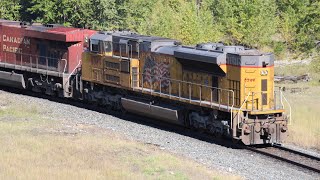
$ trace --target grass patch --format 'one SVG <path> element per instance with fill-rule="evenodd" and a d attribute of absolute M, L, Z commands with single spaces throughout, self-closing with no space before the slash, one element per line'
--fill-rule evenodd
<path fill-rule="evenodd" d="M 40 108 L 30 105 L 27 108 L 12 101 L 1 106 L 0 117 L 0 179 L 178 179 L 240 179 L 239 177 L 211 170 L 197 163 L 181 157 L 175 156 L 161 150 L 157 146 L 148 145 L 126 140 L 118 135 L 96 127 L 82 124 L 74 124 L 70 122 L 62 120 L 48 119 Z M 0 93 L 0 101 L 2 96 Z"/>
<path fill-rule="evenodd" d="M 320 94 L 320 87 L 318 86 L 313 87 L 309 85 L 309 89 L 304 92 L 300 93 L 284 93 L 290 103 L 292 107 L 292 124 L 289 128 L 289 134 L 288 142 L 304 147 L 320 150 L 320 124 L 319 120 L 320 120 L 319 116 Z M 295 86 L 301 87 L 308 85 L 300 83 Z"/>
<path fill-rule="evenodd" d="M 276 75 L 291 76 L 296 76 L 303 75 L 309 73 L 310 76 L 312 81 L 305 83 L 300 84 L 306 87 L 311 86 L 320 86 L 320 73 L 315 72 L 313 67 L 310 65 L 300 64 L 302 65 L 292 65 L 277 67 L 275 69 L 275 73 Z"/>
<path fill-rule="evenodd" d="M 320 150 L 320 120 L 319 116 L 320 96 L 320 74 L 313 71 L 312 66 L 310 65 L 289 65 L 291 66 L 276 67 L 276 74 L 289 75 L 300 75 L 304 74 L 309 73 L 312 79 L 310 82 L 299 82 L 296 84 L 292 83 L 286 84 L 275 84 L 278 86 L 283 86 L 287 88 L 299 88 L 306 89 L 302 92 L 298 93 L 292 93 L 286 92 L 285 95 L 292 107 L 292 119 L 293 121 L 291 126 L 289 126 L 289 135 L 288 142 L 296 145 L 308 148 L 312 148 Z"/>

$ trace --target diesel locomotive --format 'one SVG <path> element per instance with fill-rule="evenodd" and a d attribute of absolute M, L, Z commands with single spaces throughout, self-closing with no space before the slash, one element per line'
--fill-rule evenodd
<path fill-rule="evenodd" d="M 242 46 L 227 46 L 221 43 L 205 43 L 194 46 L 183 46 L 180 41 L 161 37 L 147 36 L 125 31 L 119 32 L 99 32 L 85 29 L 69 28 L 57 25 L 26 24 L 12 21 L 0 20 L 1 49 L 0 54 L 0 84 L 66 98 L 73 98 L 103 106 L 114 111 L 134 113 L 180 125 L 202 130 L 217 136 L 224 136 L 241 141 L 246 145 L 281 143 L 286 137 L 288 133 L 288 118 L 285 113 L 283 102 L 284 97 L 280 89 L 274 88 L 274 55 L 270 53 L 263 53 L 254 49 L 248 49 Z"/>

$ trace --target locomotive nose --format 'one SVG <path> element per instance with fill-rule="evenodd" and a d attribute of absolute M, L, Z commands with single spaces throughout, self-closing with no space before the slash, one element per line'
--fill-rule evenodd
<path fill-rule="evenodd" d="M 286 124 L 275 124 L 270 122 L 262 121 L 260 122 L 254 123 L 250 125 L 246 124 L 245 123 L 242 127 L 242 134 L 241 138 L 243 143 L 247 145 L 259 144 L 280 143 L 286 138 L 287 134 L 287 128 Z"/>

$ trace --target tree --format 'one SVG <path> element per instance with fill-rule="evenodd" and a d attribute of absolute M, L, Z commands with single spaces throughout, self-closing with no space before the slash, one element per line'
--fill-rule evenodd
<path fill-rule="evenodd" d="M 115 0 L 32 0 L 31 2 L 32 6 L 26 10 L 32 15 L 37 14 L 36 18 L 33 17 L 34 20 L 44 23 L 55 23 L 62 24 L 68 26 L 88 28 L 92 28 L 98 30 L 107 30 L 114 29 L 119 27 L 116 5 Z"/>
<path fill-rule="evenodd" d="M 123 26 L 124 29 L 127 29 L 142 33 L 145 33 L 144 27 L 150 22 L 147 22 L 148 17 L 152 15 L 152 11 L 154 7 L 157 0 L 129 0 L 125 2 L 124 3 L 124 7 L 122 12 L 124 12 L 122 14 L 125 18 Z"/>
<path fill-rule="evenodd" d="M 248 46 L 255 47 L 261 47 L 270 44 L 272 40 L 271 38 L 276 31 L 276 25 L 277 21 L 275 0 L 241 0 L 237 1 L 229 0 L 222 1 L 218 0 L 210 1 L 211 0 L 206 0 L 207 4 L 211 2 L 211 10 L 212 10 L 215 22 L 222 25 L 225 36 L 225 40 L 229 43 L 236 44 L 244 44 Z"/>
<path fill-rule="evenodd" d="M 104 30 L 108 30 L 119 29 L 120 25 L 119 21 L 117 8 L 115 0 L 91 0 L 91 5 L 90 7 L 91 11 L 89 24 L 91 25 L 93 29 Z"/>
<path fill-rule="evenodd" d="M 27 0 L 19 0 L 21 1 L 19 3 L 21 7 L 19 11 L 20 16 L 20 20 L 22 21 L 31 22 L 38 18 L 41 15 L 39 14 L 33 13 L 28 10 L 33 7 L 35 4 L 34 5 L 33 1 Z"/>
<path fill-rule="evenodd" d="M 320 28 L 319 30 L 320 24 L 320 2 L 311 0 L 292 0 L 288 1 L 284 0 L 278 0 L 277 2 L 278 12 L 280 16 L 280 25 L 279 31 L 291 51 L 295 51 L 299 50 L 304 52 L 309 51 L 315 47 L 314 41 L 320 38 Z"/>
<path fill-rule="evenodd" d="M 197 5 L 193 2 L 182 0 L 164 0 L 142 1 L 135 0 L 128 3 L 132 7 L 142 7 L 139 11 L 135 11 L 135 8 L 129 9 L 127 15 L 127 23 L 130 28 L 138 32 L 143 34 L 161 36 L 181 40 L 186 44 L 194 44 L 202 42 L 217 41 L 221 34 L 218 30 L 218 26 L 213 24 L 213 20 L 211 12 L 205 3 L 199 10 Z"/>
<path fill-rule="evenodd" d="M 54 1 L 48 0 L 32 0 L 33 6 L 27 9 L 31 14 L 36 14 L 39 16 L 34 20 L 44 23 L 55 23 L 62 24 L 67 26 L 82 27 L 86 27 L 87 24 L 90 17 L 90 0 L 52 0 Z"/>
<path fill-rule="evenodd" d="M 1 19 L 14 20 L 19 20 L 20 18 L 19 11 L 21 7 L 18 0 L 1 0 L 0 3 L 0 17 Z"/>
<path fill-rule="evenodd" d="M 250 47 L 261 48 L 272 45 L 276 51 L 280 51 L 288 49 L 293 52 L 300 51 L 305 52 L 315 48 L 314 40 L 320 40 L 320 1 L 312 0 L 225 0 L 113 0 L 0 0 L 0 18 L 11 20 L 34 21 L 43 23 L 58 24 L 62 24 L 68 26 L 88 28 L 99 30 L 112 30 L 123 29 L 135 31 L 142 34 L 162 36 L 181 40 L 186 44 L 195 44 L 200 42 L 217 41 L 223 41 L 228 44 L 242 44 Z"/>
<path fill-rule="evenodd" d="M 318 1 L 310 1 L 310 3 L 307 7 L 306 13 L 304 17 L 300 19 L 298 23 L 299 25 L 297 29 L 297 35 L 298 33 L 297 39 L 297 43 L 300 47 L 300 49 L 306 52 L 306 51 L 310 51 L 312 49 L 316 46 L 315 41 L 319 41 L 320 39 L 320 2 Z"/>

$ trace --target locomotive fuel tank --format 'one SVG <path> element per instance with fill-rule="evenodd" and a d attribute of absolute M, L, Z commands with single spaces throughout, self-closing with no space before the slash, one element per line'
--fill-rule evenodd
<path fill-rule="evenodd" d="M 25 81 L 24 80 L 24 76 L 22 74 L 18 74 L 14 72 L 10 72 L 0 71 L 0 85 L 12 87 L 20 89 L 25 89 L 26 87 Z"/>

